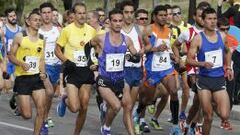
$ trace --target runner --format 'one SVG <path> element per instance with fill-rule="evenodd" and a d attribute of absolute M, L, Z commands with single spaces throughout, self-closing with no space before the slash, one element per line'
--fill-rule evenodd
<path fill-rule="evenodd" d="M 223 62 L 227 65 L 226 71 L 226 75 L 229 80 L 233 80 L 233 76 L 231 66 L 231 53 L 229 49 L 225 44 L 227 43 L 226 41 L 225 34 L 218 31 L 216 31 L 217 22 L 217 18 L 216 11 L 212 8 L 206 8 L 202 14 L 202 18 L 204 23 L 204 27 L 203 32 L 200 32 L 199 35 L 195 36 L 191 44 L 190 49 L 188 53 L 187 61 L 190 65 L 199 67 L 199 74 L 197 83 L 199 100 L 200 100 L 200 104 L 203 110 L 204 119 L 203 128 L 203 135 L 209 135 L 210 133 L 213 116 L 213 108 L 212 103 L 215 102 L 217 110 L 220 116 L 223 121 L 227 121 L 229 117 L 230 108 L 229 102 L 229 98 L 227 94 L 225 83 Z M 194 57 L 197 53 L 197 62 Z"/>
<path fill-rule="evenodd" d="M 46 71 L 48 75 L 49 79 L 48 77 L 44 82 L 45 88 L 46 88 L 47 100 L 47 110 L 45 120 L 47 121 L 45 122 L 47 127 L 54 127 L 54 125 L 53 121 L 50 116 L 49 118 L 48 115 L 51 108 L 52 100 L 52 99 L 57 88 L 60 75 L 61 65 L 61 63 L 59 59 L 55 56 L 54 51 L 56 45 L 56 41 L 59 36 L 59 31 L 57 27 L 53 25 L 52 20 L 52 11 L 54 7 L 53 6 L 51 3 L 44 3 L 40 5 L 40 11 L 42 18 L 42 25 L 39 30 L 39 33 L 44 36 L 45 42 L 46 40 L 45 51 L 45 55 Z"/>
<path fill-rule="evenodd" d="M 120 33 L 123 25 L 123 14 L 119 9 L 114 9 L 109 12 L 110 26 L 110 31 L 103 35 L 96 36 L 92 41 L 91 44 L 97 48 L 99 56 L 98 58 L 99 64 L 99 75 L 97 79 L 97 84 L 98 90 L 103 99 L 107 104 L 107 111 L 106 118 L 104 124 L 101 128 L 102 135 L 111 135 L 111 125 L 115 117 L 120 110 L 122 105 L 123 109 L 123 119 L 124 123 L 129 135 L 134 135 L 134 130 L 133 126 L 131 110 L 132 110 L 132 105 L 130 91 L 129 86 L 125 83 L 124 78 L 124 56 L 128 49 L 136 58 L 138 55 L 138 61 L 140 60 L 139 55 L 135 49 L 132 40 L 128 37 Z"/>
<path fill-rule="evenodd" d="M 167 10 L 165 6 L 161 5 L 155 7 L 153 11 L 154 23 L 148 26 L 143 33 L 144 33 L 144 40 L 146 43 L 145 49 L 147 53 L 146 54 L 146 59 L 145 66 L 146 70 L 143 84 L 140 88 L 141 92 L 140 91 L 139 103 L 138 107 L 134 115 L 134 122 L 137 123 L 139 122 L 139 115 L 141 111 L 145 109 L 146 105 L 152 102 L 154 95 L 156 87 L 161 81 L 165 87 L 166 87 L 171 96 L 170 104 L 172 104 L 171 109 L 173 116 L 173 127 L 171 130 L 171 134 L 179 134 L 181 133 L 180 129 L 178 125 L 178 113 L 179 103 L 177 93 L 176 76 L 175 78 L 176 71 L 175 71 L 170 57 L 170 53 L 172 53 L 171 49 L 170 42 L 171 31 L 166 24 Z"/>
<path fill-rule="evenodd" d="M 15 75 L 16 77 L 14 86 L 14 90 L 17 94 L 18 104 L 21 114 L 24 119 L 31 119 L 32 115 L 32 110 L 30 98 L 32 97 L 36 108 L 36 116 L 34 126 L 34 130 L 33 135 L 44 135 L 48 134 L 48 130 L 45 127 L 43 123 L 44 119 L 46 102 L 46 95 L 43 82 L 47 77 L 45 70 L 44 55 L 44 41 L 42 35 L 37 34 L 41 24 L 41 15 L 37 12 L 32 12 L 29 16 L 28 21 L 27 19 L 28 26 L 27 30 L 21 33 L 17 34 L 15 38 L 11 47 L 11 50 L 9 54 L 9 58 L 12 63 L 16 65 Z"/>
<path fill-rule="evenodd" d="M 88 60 L 84 51 L 85 47 L 89 42 L 96 34 L 96 30 L 87 24 L 85 23 L 86 17 L 86 5 L 82 3 L 77 3 L 73 6 L 73 10 L 75 14 L 75 21 L 63 29 L 58 40 L 57 41 L 57 45 L 55 49 L 55 53 L 58 58 L 63 62 L 64 70 L 63 72 L 65 77 L 63 78 L 66 82 L 66 89 L 67 95 L 62 97 L 61 101 L 57 107 L 57 112 L 60 117 L 62 117 L 65 115 L 66 107 L 73 113 L 78 113 L 76 120 L 76 122 L 74 134 L 76 135 L 80 134 L 81 131 L 85 122 L 87 111 L 91 90 L 91 86 L 94 82 L 94 75 L 88 65 Z M 64 48 L 64 53 L 62 52 Z"/>

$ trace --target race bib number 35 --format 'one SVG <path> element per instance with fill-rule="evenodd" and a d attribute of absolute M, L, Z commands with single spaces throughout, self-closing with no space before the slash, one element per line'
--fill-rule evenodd
<path fill-rule="evenodd" d="M 109 72 L 116 72 L 123 71 L 124 63 L 124 54 L 107 54 L 106 57 L 106 71 Z"/>
<path fill-rule="evenodd" d="M 87 65 L 87 57 L 85 56 L 85 52 L 83 51 L 74 51 L 74 55 L 73 53 L 74 57 L 74 58 L 76 65 L 76 66 L 81 67 L 86 67 Z"/>
<path fill-rule="evenodd" d="M 218 68 L 223 66 L 223 57 L 222 50 L 215 50 L 213 51 L 205 52 L 205 60 L 206 62 L 210 62 L 214 64 L 215 65 L 211 68 Z"/>
<path fill-rule="evenodd" d="M 26 56 L 26 61 L 25 61 L 28 65 L 29 63 L 30 69 L 26 72 L 34 73 L 38 73 L 39 71 L 39 60 L 41 60 L 37 57 L 33 56 Z"/>

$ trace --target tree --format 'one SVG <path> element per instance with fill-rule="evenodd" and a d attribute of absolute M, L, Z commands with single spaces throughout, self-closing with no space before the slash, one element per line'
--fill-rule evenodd
<path fill-rule="evenodd" d="M 188 17 L 188 23 L 193 24 L 194 22 L 193 17 L 196 7 L 196 0 L 190 0 L 189 4 Z"/>

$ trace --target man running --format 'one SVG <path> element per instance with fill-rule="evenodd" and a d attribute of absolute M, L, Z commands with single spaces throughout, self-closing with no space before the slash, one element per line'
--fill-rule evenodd
<path fill-rule="evenodd" d="M 44 135 L 48 134 L 48 130 L 45 127 L 43 123 L 44 119 L 46 102 L 46 95 L 43 82 L 47 77 L 45 70 L 44 55 L 44 41 L 42 36 L 37 33 L 39 29 L 41 24 L 41 15 L 37 12 L 32 12 L 29 16 L 27 23 L 29 27 L 21 33 L 17 34 L 15 38 L 11 47 L 11 50 L 9 54 L 9 58 L 12 63 L 16 65 L 15 75 L 16 77 L 14 86 L 14 90 L 17 94 L 18 102 L 18 106 L 20 110 L 21 114 L 24 119 L 31 119 L 32 115 L 32 110 L 30 98 L 32 97 L 36 108 L 36 116 L 34 126 L 34 130 L 33 135 Z"/>
<path fill-rule="evenodd" d="M 134 131 L 132 119 L 132 104 L 129 86 L 125 83 L 124 78 L 124 73 L 125 71 L 124 66 L 125 54 L 128 48 L 132 55 L 136 57 L 136 61 L 140 57 L 134 47 L 132 40 L 128 37 L 121 34 L 121 30 L 123 25 L 123 14 L 119 9 L 114 9 L 109 12 L 110 26 L 110 31 L 103 35 L 96 36 L 91 42 L 91 43 L 96 49 L 98 51 L 99 75 L 97 79 L 97 84 L 98 90 L 103 99 L 107 104 L 107 112 L 104 124 L 101 129 L 102 135 L 111 135 L 111 125 L 115 117 L 120 110 L 122 105 L 123 109 L 123 119 L 124 123 L 129 135 L 134 135 Z"/>
<path fill-rule="evenodd" d="M 212 8 L 207 8 L 202 12 L 202 17 L 204 24 L 203 32 L 200 32 L 192 41 L 188 54 L 187 59 L 187 63 L 193 66 L 199 67 L 199 74 L 197 82 L 198 91 L 198 95 L 200 102 L 200 104 L 203 110 L 204 119 L 203 126 L 203 135 L 210 135 L 211 126 L 213 118 L 213 108 L 212 103 L 214 102 L 216 104 L 216 108 L 220 116 L 223 121 L 228 121 L 230 109 L 229 98 L 226 90 L 224 74 L 224 69 L 223 64 L 225 63 L 227 65 L 226 70 L 226 75 L 229 80 L 233 80 L 233 76 L 231 66 L 231 53 L 229 49 L 226 44 L 226 35 L 216 30 L 217 22 L 217 18 L 216 11 Z M 197 60 L 194 58 L 197 53 Z"/>
<path fill-rule="evenodd" d="M 46 90 L 47 98 L 47 111 L 45 119 L 46 119 L 46 122 L 45 122 L 48 127 L 53 127 L 54 125 L 53 121 L 52 120 L 50 116 L 48 119 L 48 114 L 51 108 L 52 100 L 53 97 L 57 87 L 60 75 L 61 66 L 61 62 L 55 55 L 54 50 L 56 45 L 56 41 L 59 36 L 59 32 L 60 33 L 57 27 L 53 25 L 52 20 L 52 11 L 54 7 L 53 6 L 51 3 L 44 3 L 40 5 L 40 11 L 42 18 L 42 25 L 39 30 L 39 33 L 44 36 L 45 42 L 46 40 L 45 49 L 45 55 L 46 71 L 49 77 L 44 82 Z"/>
<path fill-rule="evenodd" d="M 63 29 L 58 40 L 57 41 L 57 45 L 55 49 L 55 53 L 58 58 L 63 62 L 64 69 L 63 74 L 64 72 L 64 79 L 66 83 L 66 91 L 67 95 L 63 97 L 61 101 L 57 107 L 57 112 L 60 117 L 62 117 L 65 115 L 66 107 L 73 113 L 78 113 L 74 134 L 79 135 L 82 129 L 85 122 L 89 100 L 91 92 L 91 87 L 94 82 L 94 76 L 93 71 L 89 68 L 88 63 L 88 59 L 85 53 L 85 47 L 89 42 L 96 34 L 96 30 L 87 24 L 85 23 L 86 19 L 86 5 L 82 3 L 77 3 L 73 6 L 73 10 L 75 14 L 75 21 Z"/>

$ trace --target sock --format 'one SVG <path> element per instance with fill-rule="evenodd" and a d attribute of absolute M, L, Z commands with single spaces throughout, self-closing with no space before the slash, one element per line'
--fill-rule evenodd
<path fill-rule="evenodd" d="M 172 104 L 172 112 L 173 124 L 178 124 L 178 117 L 179 113 L 178 115 L 179 111 L 179 100 L 173 101 L 174 100 L 170 100 L 170 104 Z"/>
<path fill-rule="evenodd" d="M 106 130 L 111 130 L 111 127 L 108 127 L 104 124 L 103 128 Z"/>
<path fill-rule="evenodd" d="M 143 110 L 144 110 L 146 106 L 143 104 L 141 103 L 140 102 L 136 111 L 139 115 L 142 111 Z"/>
<path fill-rule="evenodd" d="M 197 123 L 192 122 L 190 127 L 193 128 L 195 128 L 196 124 Z"/>
<path fill-rule="evenodd" d="M 172 117 L 171 119 L 173 119 L 173 101 L 172 103 L 170 99 L 170 109 Z"/>
<path fill-rule="evenodd" d="M 144 118 L 140 118 L 140 124 L 145 123 L 145 119 Z"/>

